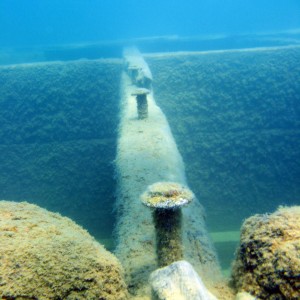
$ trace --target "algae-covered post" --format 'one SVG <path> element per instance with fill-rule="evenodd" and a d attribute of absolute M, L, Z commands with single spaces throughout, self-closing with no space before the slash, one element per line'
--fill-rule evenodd
<path fill-rule="evenodd" d="M 194 194 L 186 187 L 180 184 L 171 182 L 158 182 L 148 187 L 141 197 L 141 201 L 147 206 L 153 209 L 153 218 L 156 231 L 156 247 L 158 263 L 160 267 L 166 266 L 176 261 L 183 259 L 183 255 L 181 233 L 181 228 L 182 216 L 181 207 L 190 203 L 194 198 Z"/>
<path fill-rule="evenodd" d="M 151 92 L 147 89 L 143 88 L 138 88 L 132 95 L 136 96 L 137 104 L 138 119 L 146 119 L 148 116 L 148 109 L 147 94 L 148 94 Z"/>

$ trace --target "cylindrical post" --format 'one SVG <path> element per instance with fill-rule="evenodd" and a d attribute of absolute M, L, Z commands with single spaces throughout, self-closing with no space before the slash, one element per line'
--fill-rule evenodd
<path fill-rule="evenodd" d="M 153 212 L 153 218 L 155 226 L 156 232 L 156 248 L 158 263 L 159 266 L 162 267 L 169 265 L 172 263 L 183 259 L 182 241 L 181 234 L 181 225 L 182 213 L 180 208 L 176 209 L 155 209 Z"/>
<path fill-rule="evenodd" d="M 137 103 L 138 120 L 139 119 L 146 119 L 148 116 L 148 109 L 147 96 L 146 94 L 136 95 Z"/>
<path fill-rule="evenodd" d="M 138 119 L 142 120 L 148 118 L 148 108 L 147 93 L 148 95 L 150 91 L 148 89 L 142 88 L 140 88 L 136 90 L 132 95 L 136 96 L 137 105 L 137 109 Z"/>
<path fill-rule="evenodd" d="M 183 259 L 182 239 L 181 234 L 182 213 L 181 208 L 191 202 L 194 198 L 194 194 L 186 187 L 178 183 L 170 182 L 158 182 L 147 187 L 147 189 L 141 196 L 141 202 L 152 209 L 153 220 L 156 231 L 156 248 L 158 267 L 164 267 L 176 261 Z"/>

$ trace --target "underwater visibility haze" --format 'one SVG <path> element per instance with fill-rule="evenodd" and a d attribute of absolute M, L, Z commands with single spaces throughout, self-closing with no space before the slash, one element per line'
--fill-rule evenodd
<path fill-rule="evenodd" d="M 178 260 L 188 261 L 210 291 L 219 299 L 246 299 L 243 290 L 259 299 L 298 299 L 300 270 L 299 256 L 300 192 L 300 1 L 296 0 L 122 0 L 0 0 L 0 200 L 0 223 L 0 294 L 3 299 L 17 299 L 20 294 L 30 299 L 151 299 L 151 288 L 159 299 L 171 299 L 159 284 L 166 281 L 155 270 Z M 190 266 L 186 264 L 172 267 L 184 270 Z M 183 202 L 174 209 L 174 199 Z M 242 256 L 246 253 L 254 254 L 248 260 Z M 166 204 L 157 208 L 158 202 L 167 200 Z M 223 276 L 232 280 L 229 286 Z M 97 243 L 103 244 L 112 254 Z"/>
<path fill-rule="evenodd" d="M 0 4 L 0 45 L 10 47 L 40 45 L 56 45 L 70 43 L 78 43 L 161 36 L 178 36 L 182 37 L 223 34 L 228 35 L 247 33 L 261 33 L 299 29 L 300 25 L 299 15 L 300 11 L 299 1 L 295 0 L 282 1 L 254 0 L 190 0 L 186 1 L 176 0 L 153 1 L 143 0 L 113 0 L 109 1 L 103 0 L 45 0 L 41 1 L 37 0 L 20 1 L 16 0 L 2 0 Z"/>

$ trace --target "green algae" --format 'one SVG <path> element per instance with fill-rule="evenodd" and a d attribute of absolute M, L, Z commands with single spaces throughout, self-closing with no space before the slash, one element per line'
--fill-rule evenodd
<path fill-rule="evenodd" d="M 154 77 L 154 87 L 157 101 L 167 117 L 185 164 L 188 182 L 191 188 L 206 209 L 208 216 L 208 225 L 211 231 L 223 231 L 238 230 L 242 220 L 253 213 L 271 211 L 282 203 L 291 204 L 300 199 L 300 151 L 300 120 L 299 116 L 300 90 L 300 47 L 263 50 L 227 51 L 200 53 L 187 53 L 151 56 L 146 57 Z"/>
<path fill-rule="evenodd" d="M 17 201 L 26 200 L 37 204 L 48 209 L 62 213 L 70 217 L 86 228 L 97 238 L 107 238 L 111 236 L 114 219 L 112 215 L 112 208 L 114 200 L 115 182 L 113 177 L 114 171 L 112 163 L 115 157 L 116 145 L 116 129 L 118 121 L 118 107 L 119 103 L 118 94 L 121 65 L 119 60 L 99 60 L 95 61 L 82 61 L 63 63 L 58 62 L 37 64 L 8 66 L 0 68 L 0 120 L 1 124 L 0 135 L 0 163 L 1 167 L 0 182 L 0 198 L 11 199 Z"/>

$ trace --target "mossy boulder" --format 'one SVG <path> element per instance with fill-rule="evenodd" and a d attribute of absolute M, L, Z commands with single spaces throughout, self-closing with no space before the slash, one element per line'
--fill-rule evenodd
<path fill-rule="evenodd" d="M 85 230 L 71 220 L 56 213 L 52 213 L 35 205 L 24 202 L 19 203 L 7 201 L 0 201 L 0 299 L 104 299 L 108 300 L 127 299 L 127 292 L 123 277 L 122 268 L 116 257 L 107 251 Z"/>
<path fill-rule="evenodd" d="M 237 252 L 237 256 L 233 266 L 232 278 L 232 282 L 237 291 L 245 291 L 250 293 L 260 299 L 272 299 L 276 300 L 291 299 L 295 300 L 300 298 L 300 230 L 300 206 L 294 206 L 289 208 L 282 207 L 272 214 L 256 215 L 249 218 L 245 221 L 242 227 L 240 245 Z"/>

